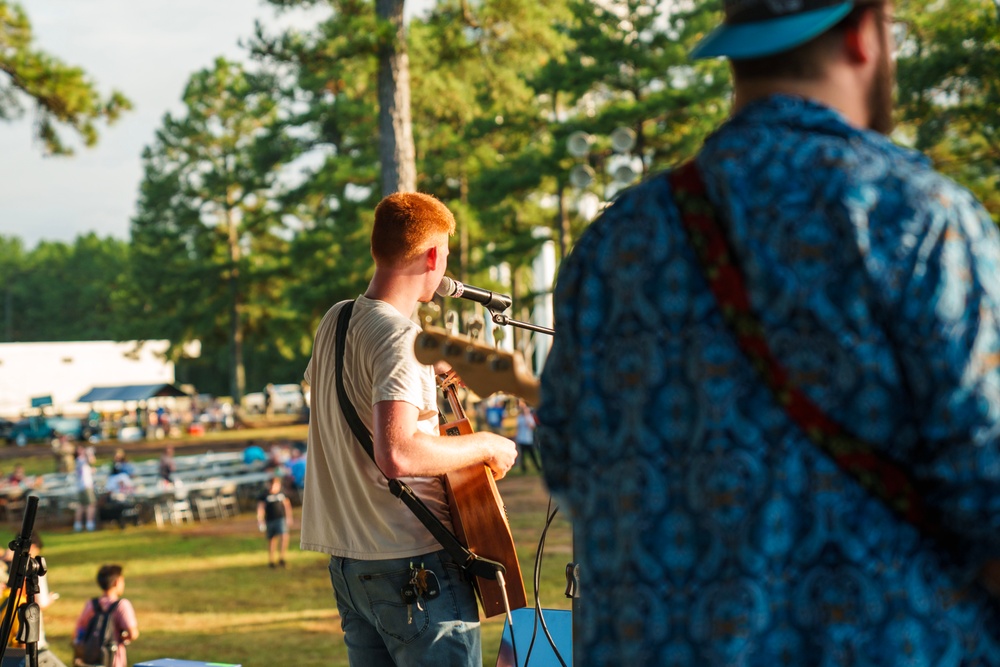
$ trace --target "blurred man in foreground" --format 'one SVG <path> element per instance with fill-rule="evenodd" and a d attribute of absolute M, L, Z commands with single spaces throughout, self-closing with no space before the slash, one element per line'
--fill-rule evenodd
<path fill-rule="evenodd" d="M 561 270 L 556 292 L 556 337 L 542 380 L 540 441 L 547 483 L 572 512 L 583 581 L 573 660 L 579 665 L 1000 665 L 1000 618 L 997 603 L 976 579 L 986 561 L 1000 556 L 1000 274 L 1000 238 L 988 215 L 968 192 L 934 171 L 924 157 L 891 144 L 894 6 L 884 2 L 726 0 L 726 22 L 695 49 L 696 57 L 727 56 L 736 82 L 733 116 L 706 141 L 694 164 L 706 191 L 697 215 L 683 217 L 677 202 L 698 200 L 697 189 L 661 173 L 627 192 L 586 232 Z M 819 446 L 827 427 L 869 444 L 873 458 L 893 462 L 912 480 L 920 505 L 944 527 L 947 539 L 896 512 L 873 488 L 899 481 L 874 474 L 865 483 Z M 789 386 L 817 407 L 821 428 L 805 428 L 789 402 Z M 691 218 L 713 222 L 723 241 L 696 246 Z M 749 328 L 734 328 L 726 318 L 742 308 L 754 314 Z M 699 252 L 729 253 L 731 265 L 710 268 Z"/>

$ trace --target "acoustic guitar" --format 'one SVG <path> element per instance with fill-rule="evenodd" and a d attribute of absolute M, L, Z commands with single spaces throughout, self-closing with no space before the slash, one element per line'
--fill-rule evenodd
<path fill-rule="evenodd" d="M 445 475 L 445 484 L 456 536 L 463 545 L 478 556 L 501 563 L 504 567 L 507 598 L 511 610 L 527 607 L 527 597 L 514 543 L 503 502 L 490 469 L 486 465 L 478 464 Z M 440 360 L 448 361 L 463 383 L 477 393 L 484 396 L 500 391 L 517 395 L 517 390 L 526 389 L 532 401 L 537 400 L 537 386 L 519 355 L 495 350 L 470 338 L 452 335 L 442 328 L 426 327 L 415 341 L 415 355 L 421 363 L 430 365 Z M 457 394 L 459 378 L 447 373 L 440 385 L 454 415 L 454 420 L 441 425 L 440 434 L 452 436 L 472 433 L 473 429 Z M 476 576 L 473 582 L 486 618 L 505 613 L 503 590 L 497 581 Z"/>

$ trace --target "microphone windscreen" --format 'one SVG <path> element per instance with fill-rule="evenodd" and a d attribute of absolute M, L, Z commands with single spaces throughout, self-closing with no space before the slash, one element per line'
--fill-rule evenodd
<path fill-rule="evenodd" d="M 435 292 L 440 296 L 451 296 L 457 291 L 457 282 L 447 276 L 443 276 Z"/>

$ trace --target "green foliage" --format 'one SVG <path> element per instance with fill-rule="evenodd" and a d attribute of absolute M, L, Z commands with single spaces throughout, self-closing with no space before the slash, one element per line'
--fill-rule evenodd
<path fill-rule="evenodd" d="M 127 301 L 134 326 L 129 337 L 144 337 L 155 331 L 173 341 L 175 354 L 185 341 L 200 339 L 205 352 L 229 355 L 230 394 L 238 400 L 244 390 L 244 338 L 258 333 L 262 340 L 281 340 L 283 323 L 290 317 L 280 299 L 282 282 L 288 276 L 287 245 L 279 211 L 273 197 L 278 165 L 291 154 L 277 122 L 279 110 L 272 93 L 276 83 L 270 76 L 247 73 L 243 67 L 218 58 L 213 67 L 192 75 L 184 94 L 185 114 L 179 118 L 167 113 L 153 145 L 143 153 L 144 176 L 136 216 L 132 223 L 131 290 Z"/>
<path fill-rule="evenodd" d="M 111 238 L 101 239 L 92 233 L 77 238 L 72 245 L 59 242 L 43 242 L 30 251 L 25 251 L 19 240 L 0 237 L 0 307 L 3 313 L 2 341 L 107 340 L 113 338 L 118 325 L 115 305 L 125 284 L 128 247 L 126 242 Z"/>
<path fill-rule="evenodd" d="M 35 133 L 47 154 L 66 155 L 74 153 L 60 133 L 59 127 L 67 127 L 74 131 L 87 147 L 93 145 L 98 141 L 97 122 L 104 121 L 110 124 L 117 120 L 122 112 L 131 108 L 131 102 L 121 93 L 115 90 L 107 97 L 102 96 L 83 69 L 68 65 L 40 50 L 34 45 L 31 24 L 20 5 L 4 0 L 0 0 L 0 120 L 10 120 L 23 115 L 25 101 L 33 101 L 36 115 Z"/>
<path fill-rule="evenodd" d="M 598 4 L 584 0 L 570 0 L 554 25 L 563 47 L 549 57 L 522 70 L 521 75 L 534 91 L 533 103 L 521 122 L 531 133 L 531 139 L 504 162 L 497 161 L 483 169 L 479 188 L 473 187 L 473 205 L 488 212 L 514 216 L 533 225 L 549 226 L 558 235 L 563 253 L 570 247 L 573 238 L 590 221 L 579 212 L 571 216 L 572 204 L 588 192 L 598 200 L 607 200 L 621 187 L 607 172 L 629 161 L 627 156 L 614 156 L 608 136 L 617 128 L 626 128 L 636 135 L 630 158 L 634 170 L 642 176 L 693 154 L 703 139 L 728 111 L 728 73 L 720 62 L 690 64 L 686 51 L 715 21 L 719 2 L 699 3 L 689 11 L 667 10 L 667 4 L 656 0 L 623 0 Z M 567 177 L 575 165 L 587 162 L 599 175 L 584 192 L 569 186 Z M 586 160 L 571 157 L 566 142 L 577 131 L 596 137 Z M 558 208 L 547 201 L 556 200 Z"/>
<path fill-rule="evenodd" d="M 970 188 L 985 205 L 1000 225 L 1000 75 L 1000 16 L 994 3 L 987 0 L 916 0 L 900 7 L 910 27 L 907 39 L 902 46 L 898 69 L 902 133 L 910 137 L 916 148 L 929 154 L 939 169 Z"/>
<path fill-rule="evenodd" d="M 380 194 L 378 51 L 395 34 L 376 18 L 374 0 L 267 0 L 278 9 L 324 8 L 329 11 L 307 29 L 287 28 L 272 34 L 259 25 L 247 45 L 255 64 L 246 68 L 221 60 L 191 78 L 180 116 L 168 115 L 143 157 L 144 173 L 129 247 L 92 237 L 71 245 L 46 243 L 29 252 L 15 239 L 0 238 L 0 275 L 6 338 L 25 340 L 167 337 L 178 347 L 194 337 L 202 341 L 203 358 L 178 364 L 179 377 L 215 394 L 242 392 L 239 368 L 245 356 L 247 386 L 298 381 L 310 351 L 312 331 L 332 303 L 362 293 L 372 273 L 368 244 L 373 210 Z M 512 270 L 515 302 L 527 302 L 530 265 L 547 229 L 565 252 L 590 221 L 579 201 L 587 196 L 606 201 L 621 187 L 607 172 L 618 163 L 608 136 L 620 126 L 634 131 L 633 164 L 642 177 L 690 157 L 729 111 L 730 77 L 724 60 L 689 62 L 687 52 L 720 19 L 721 1 L 680 4 L 659 0 L 439 0 L 427 16 L 410 21 L 408 35 L 418 189 L 438 196 L 454 211 L 459 224 L 450 269 L 463 280 L 496 288 L 491 270 L 505 262 Z M 1000 78 L 1000 22 L 991 0 L 916 0 L 898 5 L 912 25 L 899 62 L 901 139 L 930 154 L 939 168 L 973 190 L 1000 222 Z M 0 65 L 15 52 L 4 40 L 16 33 L 23 48 L 31 33 L 20 11 L 0 0 Z M 582 190 L 569 184 L 570 169 L 584 161 L 597 171 L 595 182 Z M 594 137 L 587 158 L 571 157 L 566 140 L 577 131 Z M 10 88 L 0 95 L 0 116 L 11 113 Z"/>
<path fill-rule="evenodd" d="M 453 268 L 461 279 L 484 281 L 486 269 L 506 261 L 515 269 L 530 262 L 540 241 L 531 236 L 532 227 L 546 224 L 545 215 L 533 201 L 521 201 L 505 188 L 505 180 L 525 175 L 510 162 L 532 147 L 543 125 L 534 91 L 529 84 L 528 73 L 566 46 L 552 25 L 565 14 L 564 2 L 541 3 L 519 0 L 478 3 L 473 10 L 464 2 L 441 2 L 426 22 L 411 26 L 411 54 L 413 62 L 414 113 L 421 190 L 432 192 L 450 205 L 459 221 L 458 252 Z M 492 195 L 492 205 L 482 205 Z"/>
<path fill-rule="evenodd" d="M 330 15 L 307 33 L 291 30 L 279 35 L 267 35 L 260 26 L 249 48 L 264 66 L 281 71 L 290 83 L 281 92 L 288 114 L 285 122 L 294 138 L 294 154 L 299 160 L 296 182 L 284 188 L 280 196 L 281 206 L 296 229 L 287 251 L 297 279 L 286 286 L 285 296 L 295 313 L 300 336 L 293 348 L 306 354 L 311 343 L 310 335 L 331 303 L 360 294 L 370 277 L 370 260 L 368 249 L 371 216 L 379 190 L 377 138 L 377 28 L 372 2 L 364 0 L 329 0 Z M 287 1 L 273 4 L 291 6 L 305 3 Z"/>

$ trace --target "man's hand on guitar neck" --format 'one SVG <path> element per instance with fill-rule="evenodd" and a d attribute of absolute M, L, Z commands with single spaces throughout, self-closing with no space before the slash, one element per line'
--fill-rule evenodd
<path fill-rule="evenodd" d="M 455 375 L 451 364 L 444 360 L 438 360 L 433 363 L 433 369 L 436 376 L 450 376 Z"/>
<path fill-rule="evenodd" d="M 460 387 L 464 387 L 466 386 L 459 375 L 455 372 L 447 362 L 438 362 L 445 366 L 447 370 L 439 371 L 437 362 L 434 366 L 437 384 L 440 387 L 445 387 L 449 385 L 454 385 Z"/>

